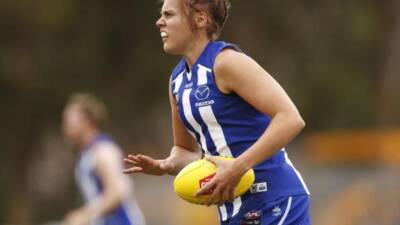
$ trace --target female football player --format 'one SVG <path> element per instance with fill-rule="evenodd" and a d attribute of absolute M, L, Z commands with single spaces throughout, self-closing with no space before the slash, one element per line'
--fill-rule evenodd
<path fill-rule="evenodd" d="M 143 216 L 137 204 L 132 192 L 131 181 L 121 174 L 122 164 L 122 154 L 120 149 L 109 136 L 103 133 L 101 129 L 105 119 L 106 109 L 103 103 L 92 95 L 86 94 L 75 94 L 69 100 L 65 107 L 63 114 L 63 131 L 66 138 L 80 150 L 75 172 L 78 183 L 86 202 L 83 206 L 68 213 L 63 221 L 63 225 L 145 225 Z"/>
<path fill-rule="evenodd" d="M 131 167 L 124 170 L 125 173 L 143 173 L 157 175 L 169 174 L 174 175 L 190 162 L 201 157 L 203 151 L 206 158 L 217 165 L 217 172 L 213 179 L 199 191 L 198 196 L 212 189 L 207 205 L 217 203 L 221 224 L 251 224 L 310 225 L 309 206 L 309 192 L 299 173 L 293 166 L 284 148 L 303 128 L 305 124 L 296 107 L 280 85 L 259 65 L 251 58 L 242 52 L 236 45 L 216 40 L 227 19 L 230 5 L 228 0 L 164 0 L 160 17 L 156 24 L 160 31 L 164 52 L 183 56 L 172 72 L 169 87 L 173 129 L 174 143 L 169 156 L 164 159 L 154 159 L 145 155 L 129 155 L 125 160 Z M 250 190 L 240 197 L 234 198 L 234 189 L 243 174 L 251 168 L 255 170 L 256 179 Z M 230 161 L 217 159 L 216 155 L 235 157 Z"/>

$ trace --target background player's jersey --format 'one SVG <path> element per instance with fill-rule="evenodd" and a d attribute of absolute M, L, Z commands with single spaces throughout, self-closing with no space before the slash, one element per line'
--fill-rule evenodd
<path fill-rule="evenodd" d="M 240 52 L 238 46 L 223 42 L 209 42 L 208 44 L 192 67 L 188 68 L 186 61 L 182 59 L 173 71 L 171 79 L 172 83 L 171 90 L 176 100 L 179 116 L 188 131 L 197 141 L 206 154 L 237 157 L 249 148 L 263 133 L 269 125 L 271 118 L 258 111 L 236 94 L 224 94 L 218 89 L 214 80 L 213 68 L 215 59 L 219 52 L 225 48 L 231 48 Z M 223 222 L 237 214 L 240 209 L 244 209 L 266 201 L 284 196 L 310 194 L 301 177 L 288 158 L 285 150 L 281 149 L 275 155 L 258 165 L 254 168 L 256 177 L 255 183 L 247 193 L 235 199 L 234 203 L 227 203 L 219 208 L 220 218 Z"/>
<path fill-rule="evenodd" d="M 89 203 L 94 201 L 102 195 L 103 187 L 101 182 L 95 171 L 95 153 L 98 149 L 97 146 L 105 143 L 115 145 L 115 149 L 121 157 L 121 163 L 122 161 L 122 156 L 120 150 L 108 136 L 103 134 L 95 138 L 84 150 L 78 159 L 75 171 L 76 179 L 85 200 Z M 134 199 L 132 198 L 125 198 L 123 203 L 118 206 L 114 211 L 99 219 L 93 222 L 92 225 L 144 225 L 144 221 L 143 216 Z M 130 184 L 129 179 L 124 183 Z"/>

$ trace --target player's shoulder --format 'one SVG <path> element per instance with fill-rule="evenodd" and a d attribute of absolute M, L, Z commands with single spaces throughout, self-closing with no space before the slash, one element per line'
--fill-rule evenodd
<path fill-rule="evenodd" d="M 212 41 L 210 44 L 209 51 L 211 51 L 217 54 L 219 54 L 223 51 L 228 50 L 232 50 L 238 52 L 243 52 L 243 50 L 237 45 L 233 43 L 222 41 Z"/>
<path fill-rule="evenodd" d="M 95 146 L 93 147 L 94 149 L 95 158 L 102 161 L 112 158 L 122 157 L 121 156 L 121 151 L 118 145 L 111 141 L 103 140 L 105 141 L 101 141 L 97 142 Z"/>
<path fill-rule="evenodd" d="M 235 50 L 237 49 L 227 48 L 223 48 L 216 57 L 214 63 L 214 70 L 217 71 L 222 71 L 228 69 L 233 68 L 239 65 L 244 61 L 249 60 L 249 57 L 242 52 Z"/>
<path fill-rule="evenodd" d="M 244 55 L 244 51 L 238 46 L 235 44 L 223 41 L 214 41 L 211 43 L 210 52 L 211 50 L 213 56 L 212 59 L 212 64 L 214 68 L 217 67 L 228 65 L 231 63 L 234 63 L 236 59 L 240 58 L 240 56 Z"/>

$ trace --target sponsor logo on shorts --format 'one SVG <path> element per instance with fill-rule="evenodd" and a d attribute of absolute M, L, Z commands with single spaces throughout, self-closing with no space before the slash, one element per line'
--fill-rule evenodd
<path fill-rule="evenodd" d="M 251 211 L 246 213 L 243 218 L 240 222 L 240 225 L 260 225 L 261 223 L 261 219 L 262 211 L 260 210 L 253 210 Z"/>
<path fill-rule="evenodd" d="M 280 207 L 279 206 L 275 206 L 272 211 L 272 215 L 276 217 L 280 216 L 281 214 L 282 216 L 282 211 Z"/>

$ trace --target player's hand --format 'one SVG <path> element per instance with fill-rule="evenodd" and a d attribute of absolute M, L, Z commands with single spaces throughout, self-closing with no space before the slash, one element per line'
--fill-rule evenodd
<path fill-rule="evenodd" d="M 174 169 L 174 165 L 170 163 L 165 159 L 159 160 L 157 160 L 145 155 L 133 155 L 129 154 L 125 159 L 124 157 L 124 162 L 131 167 L 123 170 L 123 173 L 127 174 L 136 173 L 144 173 L 152 175 L 163 175 L 168 173 Z"/>
<path fill-rule="evenodd" d="M 228 201 L 232 202 L 234 199 L 234 191 L 239 182 L 241 177 L 245 172 L 235 167 L 235 160 L 224 160 L 217 157 L 213 156 L 206 155 L 205 158 L 209 161 L 213 163 L 217 166 L 217 170 L 215 175 L 208 184 L 207 184 L 195 194 L 198 196 L 206 193 L 211 189 L 213 191 L 206 203 L 207 206 L 216 203 L 220 205 Z"/>

